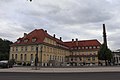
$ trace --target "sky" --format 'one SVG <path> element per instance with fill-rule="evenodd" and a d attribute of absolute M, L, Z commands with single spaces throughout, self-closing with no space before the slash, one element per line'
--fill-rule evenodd
<path fill-rule="evenodd" d="M 51 35 L 56 34 L 57 38 L 62 37 L 62 40 L 65 41 L 70 41 L 73 39 L 79 38 L 77 39 L 79 40 L 87 40 L 96 39 L 101 43 L 103 43 L 103 29 L 102 25 L 105 24 L 106 24 L 106 30 L 107 34 L 108 46 L 111 50 L 115 50 L 120 49 L 120 4 L 120 0 L 34 0 L 31 2 L 28 0 L 0 0 L 0 38 L 9 40 L 15 42 L 19 37 L 23 37 L 24 33 L 28 33 L 34 30 L 35 29 L 42 29 L 47 30 L 47 32 Z"/>

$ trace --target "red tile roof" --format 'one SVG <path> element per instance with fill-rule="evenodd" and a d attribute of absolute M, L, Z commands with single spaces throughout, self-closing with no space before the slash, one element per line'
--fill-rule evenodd
<path fill-rule="evenodd" d="M 71 48 L 74 47 L 82 47 L 95 46 L 100 46 L 101 44 L 98 40 L 94 39 L 95 40 L 86 40 L 78 41 L 74 41 L 64 42 L 65 44 Z"/>
<path fill-rule="evenodd" d="M 21 38 L 17 39 L 17 41 L 13 44 L 11 45 L 15 45 L 28 44 L 34 44 L 43 43 L 43 42 L 45 38 L 46 37 L 51 39 L 55 41 L 56 41 L 56 43 L 63 45 L 65 45 L 66 46 L 63 41 L 59 40 L 60 39 L 55 38 L 47 33 L 47 32 L 42 29 L 35 29 L 35 30 L 29 33 L 30 34 L 25 34 L 27 35 Z M 34 42 L 32 42 L 33 37 L 34 38 L 36 38 L 36 41 Z M 26 40 L 29 40 L 27 42 L 23 42 Z M 19 41 L 21 42 L 18 42 Z"/>
<path fill-rule="evenodd" d="M 41 29 L 36 29 L 34 30 L 28 34 L 27 33 L 24 37 L 17 39 L 17 41 L 13 44 L 11 45 L 19 45 L 28 44 L 32 44 L 45 43 L 43 42 L 45 38 L 45 37 L 49 38 L 55 41 L 56 41 L 57 44 L 60 44 L 70 48 L 77 46 L 100 46 L 101 45 L 99 41 L 97 40 L 86 40 L 78 41 L 77 45 L 75 40 L 73 43 L 73 41 L 65 42 L 62 41 L 48 34 L 45 30 Z M 32 42 L 33 37 L 34 38 L 36 38 L 36 41 L 34 42 Z M 28 40 L 26 43 L 25 40 Z"/>

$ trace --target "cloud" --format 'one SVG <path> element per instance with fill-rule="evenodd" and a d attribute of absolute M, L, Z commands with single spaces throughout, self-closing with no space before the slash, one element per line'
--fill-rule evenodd
<path fill-rule="evenodd" d="M 16 41 L 17 38 L 22 37 L 24 32 L 28 33 L 33 30 L 37 28 L 42 28 L 48 30 L 48 33 L 52 34 L 50 35 L 57 34 L 55 35 L 59 38 L 61 36 L 65 42 L 72 39 L 79 38 L 79 40 L 88 39 L 98 39 L 102 44 L 102 24 L 104 23 L 106 24 L 107 34 L 109 46 L 112 49 L 116 49 L 120 47 L 118 41 L 119 43 L 120 36 L 117 34 L 120 34 L 120 16 L 119 12 L 120 14 L 119 8 L 120 10 L 120 1 L 118 0 L 72 0 L 47 0 L 34 0 L 31 2 L 30 2 L 26 0 L 0 0 L 0 28 L 0 37 L 8 39 L 14 41 Z"/>

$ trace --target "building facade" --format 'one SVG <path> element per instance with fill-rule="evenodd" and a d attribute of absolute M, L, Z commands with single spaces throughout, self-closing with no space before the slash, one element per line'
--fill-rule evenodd
<path fill-rule="evenodd" d="M 112 52 L 113 54 L 114 64 L 116 65 L 120 65 L 120 50 L 117 50 Z"/>
<path fill-rule="evenodd" d="M 43 66 L 62 66 L 68 64 L 69 64 L 73 66 L 83 65 L 90 64 L 98 64 L 98 56 L 97 58 L 98 51 L 101 45 L 99 41 L 97 40 L 86 40 L 78 41 L 78 39 L 77 38 L 74 42 L 73 38 L 72 41 L 64 42 L 63 43 L 61 36 L 60 39 L 56 38 L 55 34 L 52 36 L 48 34 L 46 30 L 40 29 L 35 29 L 35 30 L 31 32 L 28 34 L 24 33 L 24 36 L 21 38 L 17 39 L 17 41 L 13 44 L 11 45 L 10 50 L 10 55 L 9 59 L 13 59 L 17 62 L 15 63 L 19 63 L 24 64 L 22 63 L 28 64 L 32 64 L 30 63 L 35 62 L 36 54 L 37 54 L 38 59 L 38 63 L 39 63 Z"/>

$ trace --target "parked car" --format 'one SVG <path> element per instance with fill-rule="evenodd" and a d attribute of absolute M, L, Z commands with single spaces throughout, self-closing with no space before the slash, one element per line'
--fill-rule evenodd
<path fill-rule="evenodd" d="M 3 68 L 10 68 L 14 66 L 7 60 L 3 60 L 1 61 L 0 62 L 0 67 Z"/>

